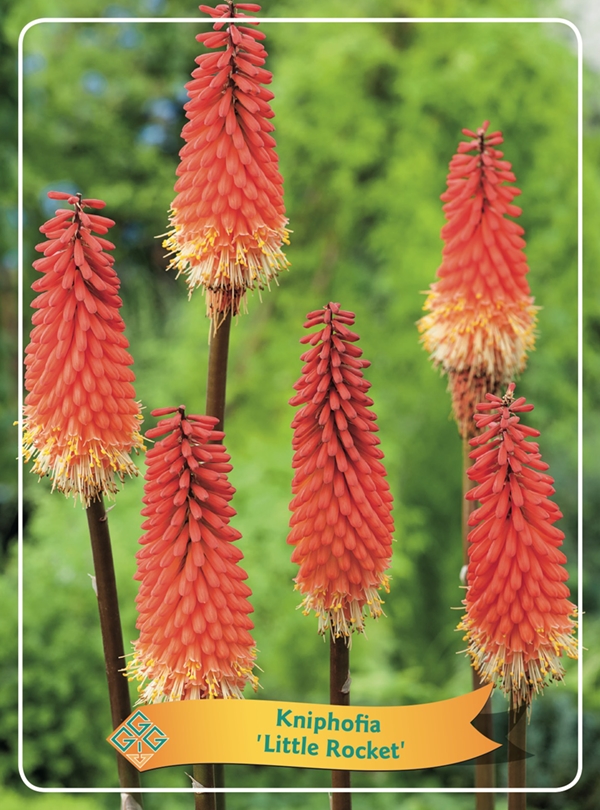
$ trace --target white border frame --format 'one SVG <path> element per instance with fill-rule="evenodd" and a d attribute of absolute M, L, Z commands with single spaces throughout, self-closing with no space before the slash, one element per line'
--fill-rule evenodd
<path fill-rule="evenodd" d="M 563 24 L 573 31 L 577 40 L 578 76 L 577 109 L 578 133 L 578 406 L 578 463 L 577 467 L 578 503 L 577 537 L 578 551 L 578 611 L 580 619 L 578 637 L 578 766 L 576 775 L 569 784 L 556 788 L 356 788 L 342 789 L 335 792 L 366 793 L 427 793 L 462 794 L 485 793 L 501 794 L 520 793 L 558 793 L 567 791 L 580 780 L 583 770 L 583 643 L 582 639 L 583 527 L 583 291 L 583 148 L 583 44 L 581 34 L 577 26 L 567 19 L 550 17 L 464 18 L 404 17 L 352 18 L 271 18 L 259 18 L 261 23 L 348 23 L 418 23 L 460 23 L 471 24 L 484 23 L 511 24 L 516 23 Z M 126 24 L 153 23 L 172 24 L 187 23 L 199 25 L 211 21 L 196 18 L 116 17 L 112 18 L 50 17 L 33 20 L 21 30 L 18 43 L 18 335 L 19 359 L 23 358 L 23 47 L 25 34 L 34 26 L 50 23 Z M 25 774 L 23 766 L 23 462 L 21 442 L 19 440 L 18 457 L 18 485 L 19 501 L 18 524 L 18 769 L 23 783 L 32 790 L 41 793 L 194 793 L 194 788 L 41 788 L 31 783 Z M 331 788 L 245 788 L 225 787 L 204 790 L 208 793 L 332 793 Z M 21 378 L 18 393 L 19 437 L 23 435 L 23 382 Z"/>

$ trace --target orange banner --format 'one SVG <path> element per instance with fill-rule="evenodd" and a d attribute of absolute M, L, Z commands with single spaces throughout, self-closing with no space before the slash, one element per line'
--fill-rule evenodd
<path fill-rule="evenodd" d="M 482 735 L 471 724 L 491 693 L 491 685 L 455 698 L 430 704 L 387 707 L 346 707 L 290 702 L 253 700 L 207 700 L 172 702 L 144 706 L 134 712 L 107 740 L 141 771 L 168 766 L 204 762 L 268 765 L 363 771 L 403 770 L 429 768 L 464 761 L 495 750 L 501 746 Z"/>

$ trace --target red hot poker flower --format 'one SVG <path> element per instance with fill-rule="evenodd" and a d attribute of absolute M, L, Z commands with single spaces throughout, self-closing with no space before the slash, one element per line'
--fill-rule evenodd
<path fill-rule="evenodd" d="M 101 209 L 106 203 L 60 192 L 49 192 L 49 198 L 66 201 L 74 207 L 57 210 L 54 218 L 39 229 L 49 240 L 35 247 L 45 255 L 32 265 L 43 275 L 31 287 L 40 294 L 31 305 L 37 310 L 32 319 L 34 326 L 26 352 L 25 386 L 29 393 L 25 401 L 24 418 L 24 444 L 26 460 L 35 456 L 34 472 L 42 476 L 49 475 L 55 487 L 66 494 L 78 495 L 86 506 L 99 495 L 116 491 L 115 479 L 138 473 L 129 455 L 132 448 L 143 449 L 143 442 L 138 429 L 142 417 L 131 382 L 136 378 L 129 367 L 133 362 L 124 333 L 125 325 L 119 313 L 122 301 L 117 294 L 120 282 L 113 268 L 114 258 L 105 251 L 114 249 L 114 245 L 102 237 L 114 223 L 110 218 L 85 212 L 84 208 Z"/>
<path fill-rule="evenodd" d="M 362 369 L 370 365 L 355 344 L 359 337 L 347 327 L 354 324 L 355 314 L 341 309 L 339 303 L 330 303 L 324 309 L 309 313 L 304 327 L 320 326 L 318 331 L 300 339 L 312 347 L 301 358 L 305 363 L 300 380 L 294 387 L 299 392 L 289 401 L 293 405 L 304 405 L 293 420 L 294 469 L 291 531 L 287 542 L 295 546 L 292 558 L 300 567 L 295 586 L 305 597 L 302 603 L 306 614 L 314 609 L 319 620 L 319 632 L 325 633 L 329 626 L 335 637 L 345 636 L 349 639 L 351 630 L 364 631 L 364 608 L 375 618 L 381 614 L 380 587 L 389 588 L 385 572 L 390 565 L 393 522 L 391 515 L 392 500 L 377 436 L 376 415 L 369 409 L 373 402 L 366 394 L 371 385 L 363 377 Z"/>
<path fill-rule="evenodd" d="M 447 221 L 441 233 L 444 243 L 442 264 L 437 273 L 439 280 L 432 285 L 424 307 L 429 313 L 418 322 L 424 345 L 435 363 L 448 375 L 455 416 L 463 439 L 472 434 L 472 414 L 486 392 L 496 393 L 525 367 L 527 352 L 534 347 L 535 309 L 526 277 L 528 269 L 524 248 L 523 229 L 508 217 L 518 217 L 522 211 L 512 202 L 521 191 L 510 184 L 516 180 L 510 164 L 496 147 L 504 141 L 500 132 L 485 134 L 488 126 L 487 120 L 475 133 L 466 129 L 462 132 L 471 140 L 459 144 L 457 153 L 451 160 L 446 192 L 441 196 Z"/>
<path fill-rule="evenodd" d="M 137 597 L 139 640 L 134 644 L 135 652 L 126 674 L 140 681 L 141 703 L 188 699 L 240 697 L 247 681 L 255 686 L 258 680 L 252 673 L 255 655 L 254 642 L 248 631 L 254 626 L 248 615 L 253 609 L 248 600 L 251 591 L 244 582 L 247 576 L 239 564 L 243 554 L 232 544 L 242 536 L 228 522 L 235 512 L 229 503 L 235 491 L 226 477 L 230 470 L 229 457 L 221 443 L 225 433 L 213 429 L 218 419 L 206 416 L 186 415 L 184 407 L 153 410 L 153 416 L 168 416 L 146 434 L 148 438 L 164 437 L 148 452 L 143 515 L 147 518 L 142 527 L 147 533 L 139 540 L 143 547 L 137 554 L 138 570 L 135 577 L 142 583 Z"/>
<path fill-rule="evenodd" d="M 186 143 L 180 153 L 181 158 L 170 219 L 172 228 L 164 244 L 173 255 L 170 266 L 186 274 L 190 293 L 201 284 L 206 292 L 207 313 L 218 324 L 228 311 L 238 314 L 247 289 L 266 288 L 288 264 L 281 248 L 288 241 L 282 183 L 270 120 L 274 115 L 269 103 L 274 95 L 263 86 L 271 82 L 272 74 L 263 68 L 267 54 L 261 42 L 266 36 L 248 25 L 258 24 L 239 11 L 259 11 L 259 5 L 227 3 L 216 7 L 200 6 L 202 11 L 222 21 L 214 24 L 214 32 L 196 36 L 208 48 L 221 50 L 199 56 L 192 80 L 186 85 L 190 100 L 185 106 L 189 120 L 181 134 Z M 246 24 L 229 23 L 231 19 L 243 19 Z"/>
<path fill-rule="evenodd" d="M 571 658 L 578 657 L 574 636 L 576 606 L 569 601 L 565 555 L 559 549 L 565 535 L 553 525 L 562 515 L 556 504 L 548 498 L 554 493 L 553 480 L 546 472 L 548 465 L 542 461 L 537 443 L 527 441 L 528 437 L 538 437 L 540 432 L 520 423 L 519 413 L 534 410 L 523 398 L 513 399 L 515 384 L 511 383 L 504 398 L 487 393 L 486 402 L 478 405 L 475 417 L 478 429 L 484 431 L 469 443 L 475 448 L 469 456 L 476 461 L 468 471 L 469 478 L 479 483 L 465 497 L 483 504 L 471 514 L 469 525 L 476 527 L 469 534 L 469 563 L 467 577 L 466 611 L 459 628 L 465 630 L 474 667 L 485 681 L 500 685 L 505 694 L 512 694 L 517 706 L 528 703 L 552 680 L 562 680 L 564 672 L 560 659 L 563 651 Z"/>

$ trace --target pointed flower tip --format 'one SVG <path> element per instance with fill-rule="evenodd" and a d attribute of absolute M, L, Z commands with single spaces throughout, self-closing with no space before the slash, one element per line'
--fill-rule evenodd
<path fill-rule="evenodd" d="M 53 488 L 79 498 L 85 506 L 102 494 L 112 496 L 125 475 L 137 475 L 137 469 L 129 453 L 145 449 L 140 432 L 141 408 L 135 397 L 131 359 L 120 313 L 119 280 L 113 268 L 112 243 L 102 237 L 115 222 L 105 217 L 83 212 L 84 199 L 61 192 L 49 192 L 50 199 L 72 201 L 73 209 L 59 209 L 54 217 L 40 228 L 47 240 L 36 247 L 44 255 L 32 265 L 42 275 L 32 286 L 39 295 L 34 301 L 33 327 L 26 353 L 24 428 L 24 451 L 26 460 L 34 459 L 33 473 L 51 477 Z"/>
<path fill-rule="evenodd" d="M 208 6 L 203 4 L 199 6 L 200 11 L 207 14 L 212 17 L 224 17 L 233 18 L 237 16 L 236 12 L 241 11 L 258 12 L 262 9 L 260 5 L 253 3 L 230 3 L 226 4 L 220 4 L 215 7 Z"/>
<path fill-rule="evenodd" d="M 274 114 L 269 103 L 274 95 L 263 86 L 271 82 L 272 74 L 263 68 L 267 54 L 260 40 L 265 36 L 254 29 L 239 24 L 199 37 L 206 47 L 217 52 L 202 54 L 188 84 L 187 123 L 182 130 L 183 146 L 170 219 L 171 228 L 163 244 L 171 258 L 169 268 L 185 275 L 190 293 L 201 286 L 206 298 L 207 315 L 218 325 L 229 311 L 236 315 L 245 309 L 246 291 L 269 289 L 281 271 L 289 266 L 282 247 L 290 242 L 283 199 L 283 180 L 279 172 L 271 119 Z M 238 10 L 258 11 L 256 4 L 237 4 L 233 6 L 200 7 L 214 17 L 239 17 Z"/>
<path fill-rule="evenodd" d="M 296 547 L 291 558 L 300 566 L 295 587 L 304 595 L 303 612 L 315 611 L 319 621 L 319 632 L 346 638 L 349 644 L 352 631 L 364 632 L 365 615 L 376 617 L 382 614 L 380 590 L 389 588 L 386 572 L 390 565 L 393 522 L 391 515 L 392 500 L 376 432 L 375 415 L 369 408 L 374 403 L 367 394 L 370 384 L 364 379 L 362 369 L 368 365 L 355 343 L 359 336 L 347 329 L 354 321 L 354 313 L 342 310 L 339 304 L 331 303 L 322 309 L 308 313 L 305 327 L 321 326 L 309 338 L 310 348 L 301 356 L 305 364 L 291 404 L 302 407 L 293 419 L 294 470 L 291 530 L 287 542 Z"/>
<path fill-rule="evenodd" d="M 147 455 L 144 494 L 144 535 L 140 540 L 142 547 L 137 555 L 140 590 L 137 598 L 139 639 L 134 643 L 134 655 L 126 670 L 128 677 L 140 681 L 140 702 L 147 703 L 188 699 L 217 698 L 241 698 L 246 682 L 256 688 L 257 679 L 253 672 L 256 650 L 249 632 L 253 626 L 249 616 L 253 609 L 248 600 L 251 592 L 245 582 L 246 574 L 239 564 L 242 554 L 233 543 L 242 536 L 228 523 L 235 512 L 230 505 L 234 490 L 226 477 L 231 468 L 228 454 L 220 442 L 224 434 L 213 429 L 216 420 L 212 417 L 186 414 L 181 407 L 159 409 L 159 415 L 172 417 L 159 423 L 161 438 Z"/>
<path fill-rule="evenodd" d="M 72 204 L 74 204 L 78 199 L 77 195 L 65 192 L 53 191 L 48 191 L 46 196 L 50 199 L 63 201 L 65 200 Z"/>
<path fill-rule="evenodd" d="M 179 411 L 185 411 L 185 405 L 180 405 L 179 407 L 171 408 L 163 408 L 155 409 L 150 412 L 153 417 L 160 417 L 176 413 Z"/>
<path fill-rule="evenodd" d="M 425 306 L 426 314 L 418 323 L 421 339 L 434 364 L 448 375 L 454 413 L 461 435 L 468 439 L 472 412 L 487 390 L 496 391 L 524 369 L 527 357 L 535 342 L 536 310 L 526 277 L 528 271 L 522 228 L 509 218 L 519 216 L 522 211 L 511 203 L 520 192 L 513 184 L 516 179 L 509 164 L 495 146 L 503 141 L 501 132 L 486 133 L 489 124 L 486 120 L 476 133 L 465 129 L 464 134 L 475 139 L 460 144 L 450 164 L 444 208 L 447 223 L 441 231 L 444 242 L 442 266 L 437 271 L 438 280 L 431 287 Z"/>
<path fill-rule="evenodd" d="M 67 192 L 49 191 L 47 194 L 47 198 L 59 201 L 66 201 L 70 204 L 81 208 L 88 207 L 99 209 L 104 208 L 106 204 L 104 201 L 94 198 L 82 199 L 81 193 L 73 194 Z"/>
<path fill-rule="evenodd" d="M 523 398 L 514 399 L 514 384 L 510 384 L 503 398 L 489 396 L 475 417 L 482 434 L 470 443 L 477 448 L 470 454 L 474 462 L 467 475 L 479 485 L 467 493 L 468 500 L 478 500 L 481 506 L 472 513 L 469 523 L 473 528 L 469 535 L 469 562 L 467 574 L 466 613 L 458 628 L 466 632 L 469 656 L 483 680 L 492 683 L 513 696 L 518 705 L 527 704 L 552 681 L 563 680 L 562 654 L 577 658 L 576 627 L 576 607 L 569 600 L 565 555 L 559 549 L 565 535 L 553 525 L 563 516 L 550 497 L 554 492 L 553 480 L 545 471 L 549 467 L 541 459 L 537 443 L 527 441 L 539 432 L 520 423 L 518 412 L 529 410 Z"/>

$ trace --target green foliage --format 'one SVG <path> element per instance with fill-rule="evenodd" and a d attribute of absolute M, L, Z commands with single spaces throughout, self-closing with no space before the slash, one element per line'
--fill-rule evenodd
<path fill-rule="evenodd" d="M 538 344 L 518 389 L 537 406 L 529 422 L 542 430 L 541 448 L 557 484 L 573 587 L 576 581 L 577 481 L 577 214 L 576 69 L 570 30 L 559 25 L 414 23 L 265 25 L 273 81 L 276 133 L 292 234 L 291 267 L 274 290 L 250 298 L 248 315 L 239 318 L 232 331 L 225 444 L 233 457 L 236 517 L 253 597 L 262 689 L 259 698 L 326 701 L 328 656 L 313 619 L 298 612 L 288 545 L 292 409 L 286 404 L 301 370 L 299 338 L 305 313 L 335 299 L 354 312 L 364 354 L 374 364 L 368 371 L 395 505 L 396 539 L 386 616 L 352 645 L 353 703 L 428 703 L 469 690 L 470 676 L 456 628 L 459 608 L 461 449 L 443 379 L 431 368 L 414 328 L 440 259 L 443 217 L 439 197 L 462 127 L 477 127 L 486 118 L 504 133 L 506 158 L 512 162 L 521 190 L 532 290 L 540 307 Z M 77 189 L 107 201 L 106 213 L 118 222 L 112 233 L 137 381 L 135 390 L 147 410 L 183 402 L 196 414 L 204 409 L 208 329 L 200 292 L 188 303 L 182 283 L 169 275 L 157 235 L 165 232 L 183 121 L 183 86 L 193 68 L 199 24 L 38 24 L 25 36 L 25 297 L 29 303 L 38 226 L 48 217 L 47 189 Z M 25 771 L 36 785 L 113 785 L 112 751 L 102 742 L 110 730 L 94 595 L 88 577 L 92 567 L 83 512 L 26 475 L 29 520 L 25 541 Z M 531 726 L 532 778 L 539 785 L 562 785 L 574 776 L 576 670 L 570 667 L 568 688 L 552 689 L 534 707 Z M 513 14 L 513 2 L 477 3 L 390 0 L 380 3 L 306 0 L 300 11 L 287 1 L 263 4 L 269 16 Z M 0 606 L 9 623 L 0 624 L 0 780 L 15 787 L 15 557 L 0 579 Z M 141 480 L 126 483 L 110 515 L 126 643 L 136 637 L 133 580 L 141 491 Z M 228 767 L 229 784 L 296 787 L 328 784 L 323 772 Z M 472 784 L 469 766 L 430 772 L 356 777 L 359 785 L 459 787 Z M 590 238 L 589 286 L 596 294 L 587 298 L 589 407 L 598 406 L 600 311 L 592 266 L 597 266 L 597 243 Z M 85 15 L 196 15 L 195 3 L 88 0 Z M 7 7 L 2 35 L 13 51 L 22 25 L 50 13 L 47 2 L 30 0 Z M 322 807 L 325 796 L 229 796 L 228 807 Z M 402 797 L 408 810 L 472 807 L 471 797 L 432 795 Z M 3 190 L 0 238 L 6 267 L 14 204 Z M 180 768 L 144 776 L 147 785 L 187 786 Z M 15 392 L 0 388 L 0 430 L 9 435 Z M 397 796 L 355 796 L 356 808 L 391 808 L 399 804 Z M 586 443 L 591 463 L 598 457 L 599 419 L 589 416 Z M 16 97 L 7 94 L 0 109 L 1 133 L 10 135 Z M 598 751 L 598 700 L 589 701 L 588 741 Z M 55 0 L 52 14 L 68 16 L 82 13 L 76 0 Z M 2 456 L 3 484 L 14 493 L 12 450 Z M 599 159 L 597 123 L 589 128 L 586 161 Z M 598 532 L 598 507 L 590 493 L 587 505 L 591 539 Z M 600 680 L 600 664 L 592 651 L 587 677 L 591 692 Z M 73 796 L 63 806 L 91 810 L 101 799 Z M 598 208 L 600 184 L 595 173 L 586 190 L 590 206 Z M 9 362 L 12 336 L 3 310 L 3 361 Z M 56 798 L 32 797 L 30 806 L 53 810 Z M 556 804 L 530 803 L 534 807 L 576 807 L 560 793 Z M 0 150 L 0 168 L 14 165 L 14 153 Z M 170 796 L 169 807 L 189 806 L 189 797 Z M 589 588 L 591 607 L 598 609 L 598 584 Z M 595 577 L 600 563 L 597 551 L 589 554 Z M 7 808 L 26 800 L 6 793 Z M 590 620 L 590 638 L 599 636 L 596 617 Z M 17 178 L 8 169 L 4 175 L 13 190 Z M 149 810 L 161 804 L 156 796 L 147 798 Z M 599 475 L 592 463 L 590 492 Z M 0 77 L 11 69 L 0 59 Z"/>
<path fill-rule="evenodd" d="M 66 796 L 62 794 L 32 795 L 31 792 L 26 793 L 0 788 L 0 801 L 4 810 L 99 810 L 104 806 L 101 797 L 91 796 Z"/>

